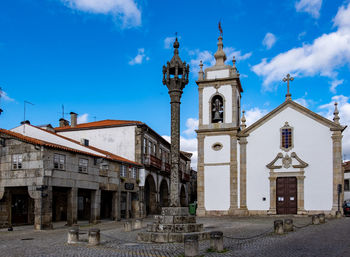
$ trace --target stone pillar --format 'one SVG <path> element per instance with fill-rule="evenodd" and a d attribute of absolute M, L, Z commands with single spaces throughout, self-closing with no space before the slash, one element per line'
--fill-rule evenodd
<path fill-rule="evenodd" d="M 332 212 L 335 213 L 338 209 L 338 184 L 341 184 L 343 189 L 344 187 L 344 175 L 342 171 L 342 135 L 340 130 L 335 130 L 337 131 L 333 131 L 332 137 L 333 145 L 333 199 Z M 342 211 L 343 195 L 343 190 L 340 196 L 340 211 Z"/>
<path fill-rule="evenodd" d="M 184 256 L 187 257 L 197 257 L 199 254 L 199 250 L 198 235 L 194 234 L 189 234 L 184 236 Z"/>
<path fill-rule="evenodd" d="M 129 211 L 131 208 L 131 195 L 129 191 L 127 192 L 126 203 L 126 219 L 132 218 L 130 216 L 130 211 Z"/>
<path fill-rule="evenodd" d="M 247 196 L 246 187 L 246 180 L 247 176 L 246 172 L 247 166 L 246 162 L 247 160 L 246 156 L 247 138 L 245 137 L 241 137 L 239 142 L 240 146 L 240 209 L 245 210 L 247 210 L 247 205 L 246 200 Z"/>
<path fill-rule="evenodd" d="M 100 229 L 94 228 L 93 228 L 89 230 L 88 235 L 88 245 L 93 246 L 99 245 L 100 243 Z"/>
<path fill-rule="evenodd" d="M 91 223 L 95 224 L 99 222 L 100 218 L 100 214 L 101 196 L 101 190 L 92 190 L 91 193 Z"/>
<path fill-rule="evenodd" d="M 269 179 L 270 181 L 270 210 L 269 208 L 268 214 L 276 214 L 276 180 L 277 178 L 273 176 L 273 170 L 272 172 L 271 170 Z"/>
<path fill-rule="evenodd" d="M 210 247 L 211 249 L 216 251 L 217 252 L 222 252 L 224 250 L 223 241 L 223 232 L 219 231 L 212 231 L 214 232 L 210 232 Z"/>
<path fill-rule="evenodd" d="M 237 211 L 238 205 L 238 194 L 237 196 L 238 190 L 238 180 L 237 175 L 238 177 L 237 162 L 237 139 L 236 134 L 231 134 L 230 137 L 230 146 L 231 144 L 230 151 L 230 201 L 230 207 L 229 212 L 233 215 L 236 209 Z"/>
<path fill-rule="evenodd" d="M 69 190 L 67 202 L 67 224 L 70 226 L 74 225 L 72 224 L 77 224 L 78 212 L 78 189 L 75 187 L 74 187 Z"/>
<path fill-rule="evenodd" d="M 79 227 L 72 227 L 68 230 L 68 234 L 67 243 L 70 244 L 75 244 L 79 242 Z"/>
<path fill-rule="evenodd" d="M 279 234 L 280 235 L 284 233 L 283 221 L 281 220 L 275 220 L 274 223 L 274 232 L 275 234 Z"/>
<path fill-rule="evenodd" d="M 203 135 L 197 135 L 198 143 L 198 157 L 197 178 L 197 200 L 198 204 L 196 212 L 197 216 L 205 216 L 205 210 L 204 181 L 204 140 L 205 136 Z"/>
<path fill-rule="evenodd" d="M 30 197 L 34 199 L 34 227 L 36 230 L 51 229 L 52 227 L 52 187 L 43 185 L 44 186 L 29 186 L 28 188 L 28 192 L 30 196 Z"/>
<path fill-rule="evenodd" d="M 304 206 L 304 178 L 305 180 L 304 171 L 302 170 L 299 172 L 302 174 L 297 176 L 297 214 L 306 214 L 306 212 Z"/>
<path fill-rule="evenodd" d="M 170 207 L 180 207 L 179 190 L 179 176 L 180 144 L 180 99 L 182 94 L 182 90 L 180 90 L 173 88 L 175 89 L 169 90 L 169 92 L 171 99 L 171 163 L 170 196 Z"/>
<path fill-rule="evenodd" d="M 114 191 L 113 193 L 112 204 L 112 216 L 113 220 L 117 220 L 117 221 L 121 219 L 120 208 L 119 194 L 118 191 Z"/>

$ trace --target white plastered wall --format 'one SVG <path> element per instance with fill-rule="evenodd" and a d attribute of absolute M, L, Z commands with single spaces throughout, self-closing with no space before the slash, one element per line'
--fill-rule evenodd
<path fill-rule="evenodd" d="M 204 164 L 209 164 L 214 166 L 205 166 L 204 170 L 205 210 L 228 210 L 230 206 L 230 167 L 228 163 L 230 162 L 230 135 L 221 135 L 219 136 L 206 136 L 204 139 Z M 212 149 L 212 144 L 219 143 L 223 146 L 221 150 L 217 151 Z"/>
<path fill-rule="evenodd" d="M 229 185 L 230 177 L 230 172 L 229 165 L 221 165 L 217 166 L 204 166 L 204 186 L 205 190 L 204 194 L 205 202 L 205 209 L 209 211 L 212 210 L 224 211 L 229 209 L 230 205 L 230 183 Z"/>
<path fill-rule="evenodd" d="M 135 126 L 126 126 L 124 127 L 119 127 L 105 128 L 84 130 L 68 131 L 62 132 L 58 132 L 58 134 L 80 141 L 83 138 L 89 140 L 89 145 L 102 149 L 130 160 L 135 161 Z"/>
<path fill-rule="evenodd" d="M 333 171 L 332 162 L 332 145 L 331 132 L 329 128 L 301 113 L 289 107 L 288 107 L 258 128 L 251 132 L 248 138 L 247 151 L 247 206 L 249 210 L 268 210 L 270 206 L 270 197 L 275 197 L 270 195 L 269 169 L 265 166 L 274 159 L 279 152 L 286 153 L 280 149 L 280 129 L 287 121 L 290 126 L 294 128 L 294 148 L 287 153 L 294 152 L 303 160 L 309 164 L 305 169 L 304 192 L 304 204 L 305 210 L 330 210 L 332 206 Z M 274 171 L 281 172 L 300 171 L 292 168 L 286 169 L 282 168 Z M 261 200 L 266 196 L 266 201 Z"/>
<path fill-rule="evenodd" d="M 222 69 L 224 70 L 220 70 L 208 71 L 206 75 L 206 79 L 214 79 L 225 78 L 229 77 L 229 69 Z"/>
<path fill-rule="evenodd" d="M 230 85 L 223 85 L 218 89 L 218 93 L 224 96 L 224 123 L 232 123 L 232 86 Z M 211 98 L 217 93 L 216 89 L 213 87 L 205 87 L 203 90 L 203 109 L 202 111 L 203 115 L 202 119 L 204 125 L 208 125 L 210 122 L 210 112 L 211 108 L 210 103 Z"/>

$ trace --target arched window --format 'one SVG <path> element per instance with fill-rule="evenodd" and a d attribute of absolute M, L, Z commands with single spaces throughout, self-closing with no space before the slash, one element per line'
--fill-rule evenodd
<path fill-rule="evenodd" d="M 223 98 L 219 95 L 215 95 L 212 99 L 211 104 L 212 118 L 211 122 L 214 123 L 221 123 L 223 122 L 224 112 Z"/>

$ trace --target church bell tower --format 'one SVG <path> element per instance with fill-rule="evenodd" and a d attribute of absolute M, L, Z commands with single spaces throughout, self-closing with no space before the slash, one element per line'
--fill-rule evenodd
<path fill-rule="evenodd" d="M 198 196 L 198 204 L 197 215 L 201 216 L 210 215 L 225 215 L 238 214 L 239 210 L 238 177 L 238 165 L 239 161 L 238 148 L 237 144 L 238 140 L 237 136 L 240 124 L 240 106 L 242 89 L 239 72 L 236 67 L 236 61 L 233 56 L 232 66 L 225 64 L 226 59 L 226 55 L 223 49 L 223 39 L 221 34 L 218 39 L 217 48 L 215 55 L 216 62 L 214 66 L 207 68 L 203 71 L 203 65 L 201 61 L 200 66 L 200 70 L 197 82 L 199 94 L 199 124 L 197 132 L 198 144 L 198 186 L 197 190 Z"/>

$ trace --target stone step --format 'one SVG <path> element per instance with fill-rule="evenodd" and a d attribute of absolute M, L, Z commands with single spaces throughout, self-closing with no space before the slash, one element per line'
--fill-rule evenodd
<path fill-rule="evenodd" d="M 196 223 L 196 216 L 191 215 L 189 216 L 185 216 L 173 215 L 175 216 L 169 215 L 156 215 L 154 216 L 155 222 L 163 224 L 181 224 L 192 223 Z"/>
<path fill-rule="evenodd" d="M 140 241 L 145 242 L 166 243 L 171 243 L 169 242 L 176 243 L 183 243 L 185 235 L 191 234 L 192 235 L 198 235 L 199 240 L 206 240 L 210 239 L 210 235 L 208 234 L 211 232 L 205 232 L 201 231 L 203 232 L 183 233 L 170 233 L 150 232 L 140 232 L 138 235 L 137 240 Z"/>
<path fill-rule="evenodd" d="M 184 233 L 195 232 L 199 232 L 203 231 L 203 224 L 190 223 L 184 224 L 164 224 L 154 223 L 152 224 L 148 224 L 147 227 L 147 232 L 151 232 L 170 233 Z"/>
<path fill-rule="evenodd" d="M 162 207 L 162 213 L 160 214 L 167 216 L 190 216 L 188 207 Z"/>

